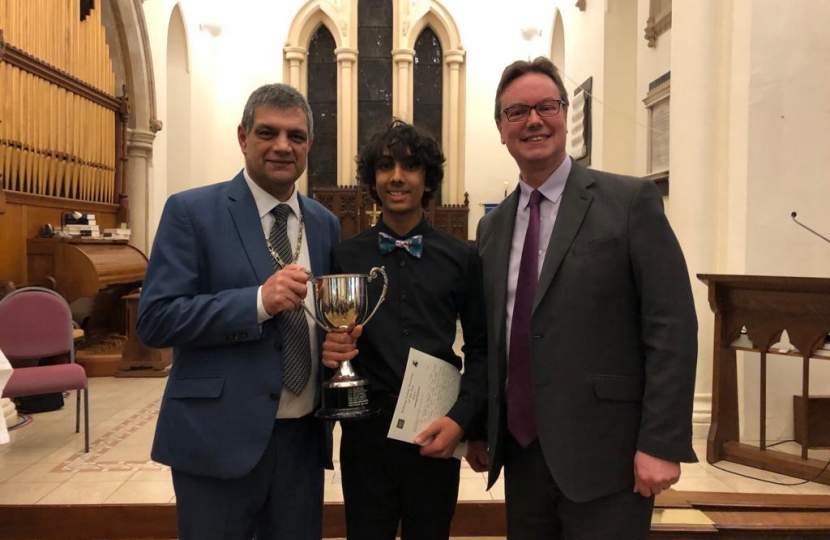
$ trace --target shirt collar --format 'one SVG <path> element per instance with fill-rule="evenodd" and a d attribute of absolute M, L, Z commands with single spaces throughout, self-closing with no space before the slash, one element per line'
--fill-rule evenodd
<path fill-rule="evenodd" d="M 261 221 L 277 204 L 287 204 L 293 210 L 295 217 L 300 215 L 299 207 L 298 192 L 295 185 L 291 195 L 287 201 L 280 201 L 275 197 L 256 184 L 249 175 L 246 169 L 243 169 L 243 176 L 254 198 Z"/>
<path fill-rule="evenodd" d="M 424 213 L 420 222 L 412 229 L 403 235 L 400 235 L 387 226 L 383 221 L 381 216 L 378 220 L 375 227 L 378 232 L 383 232 L 397 239 L 406 239 L 419 234 L 423 235 L 429 230 L 429 224 Z"/>
<path fill-rule="evenodd" d="M 564 190 L 564 188 L 572 167 L 572 161 L 570 157 L 567 157 L 558 168 L 554 170 L 538 189 L 546 199 L 554 203 L 558 202 Z M 519 176 L 520 195 L 519 208 L 525 209 L 529 203 L 530 195 L 534 188 L 525 183 Z"/>

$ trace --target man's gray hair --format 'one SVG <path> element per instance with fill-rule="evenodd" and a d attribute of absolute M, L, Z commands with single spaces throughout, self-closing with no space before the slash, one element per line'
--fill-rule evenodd
<path fill-rule="evenodd" d="M 255 110 L 260 107 L 268 107 L 278 109 L 300 109 L 307 115 L 307 128 L 309 138 L 313 138 L 313 118 L 311 109 L 305 97 L 296 89 L 288 85 L 280 83 L 262 85 L 250 95 L 244 109 L 241 124 L 246 133 L 249 133 L 253 125 Z"/>

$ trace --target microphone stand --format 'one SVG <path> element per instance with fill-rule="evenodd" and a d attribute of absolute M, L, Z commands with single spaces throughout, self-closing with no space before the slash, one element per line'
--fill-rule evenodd
<path fill-rule="evenodd" d="M 830 239 L 819 233 L 807 226 L 800 222 L 796 218 L 797 212 L 793 211 L 791 214 L 791 217 L 795 223 L 822 239 L 826 242 L 830 243 Z"/>

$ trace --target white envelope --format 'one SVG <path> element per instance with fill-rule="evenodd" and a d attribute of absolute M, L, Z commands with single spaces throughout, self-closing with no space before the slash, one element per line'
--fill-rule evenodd
<path fill-rule="evenodd" d="M 461 375 L 458 369 L 450 363 L 412 348 L 411 347 L 403 382 L 392 421 L 387 437 L 405 442 L 412 443 L 415 436 L 437 419 L 447 414 L 457 400 L 460 386 Z M 461 442 L 456 449 L 454 457 L 460 459 L 466 454 L 466 443 Z"/>

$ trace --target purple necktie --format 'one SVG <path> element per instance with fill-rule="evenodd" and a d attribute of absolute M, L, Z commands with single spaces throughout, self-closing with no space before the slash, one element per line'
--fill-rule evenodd
<path fill-rule="evenodd" d="M 526 447 L 537 438 L 537 434 L 530 352 L 530 328 L 532 311 L 538 276 L 538 272 L 541 192 L 533 189 L 529 202 L 530 214 L 520 262 L 511 327 L 508 363 L 507 401 L 508 429 L 522 447 Z"/>

